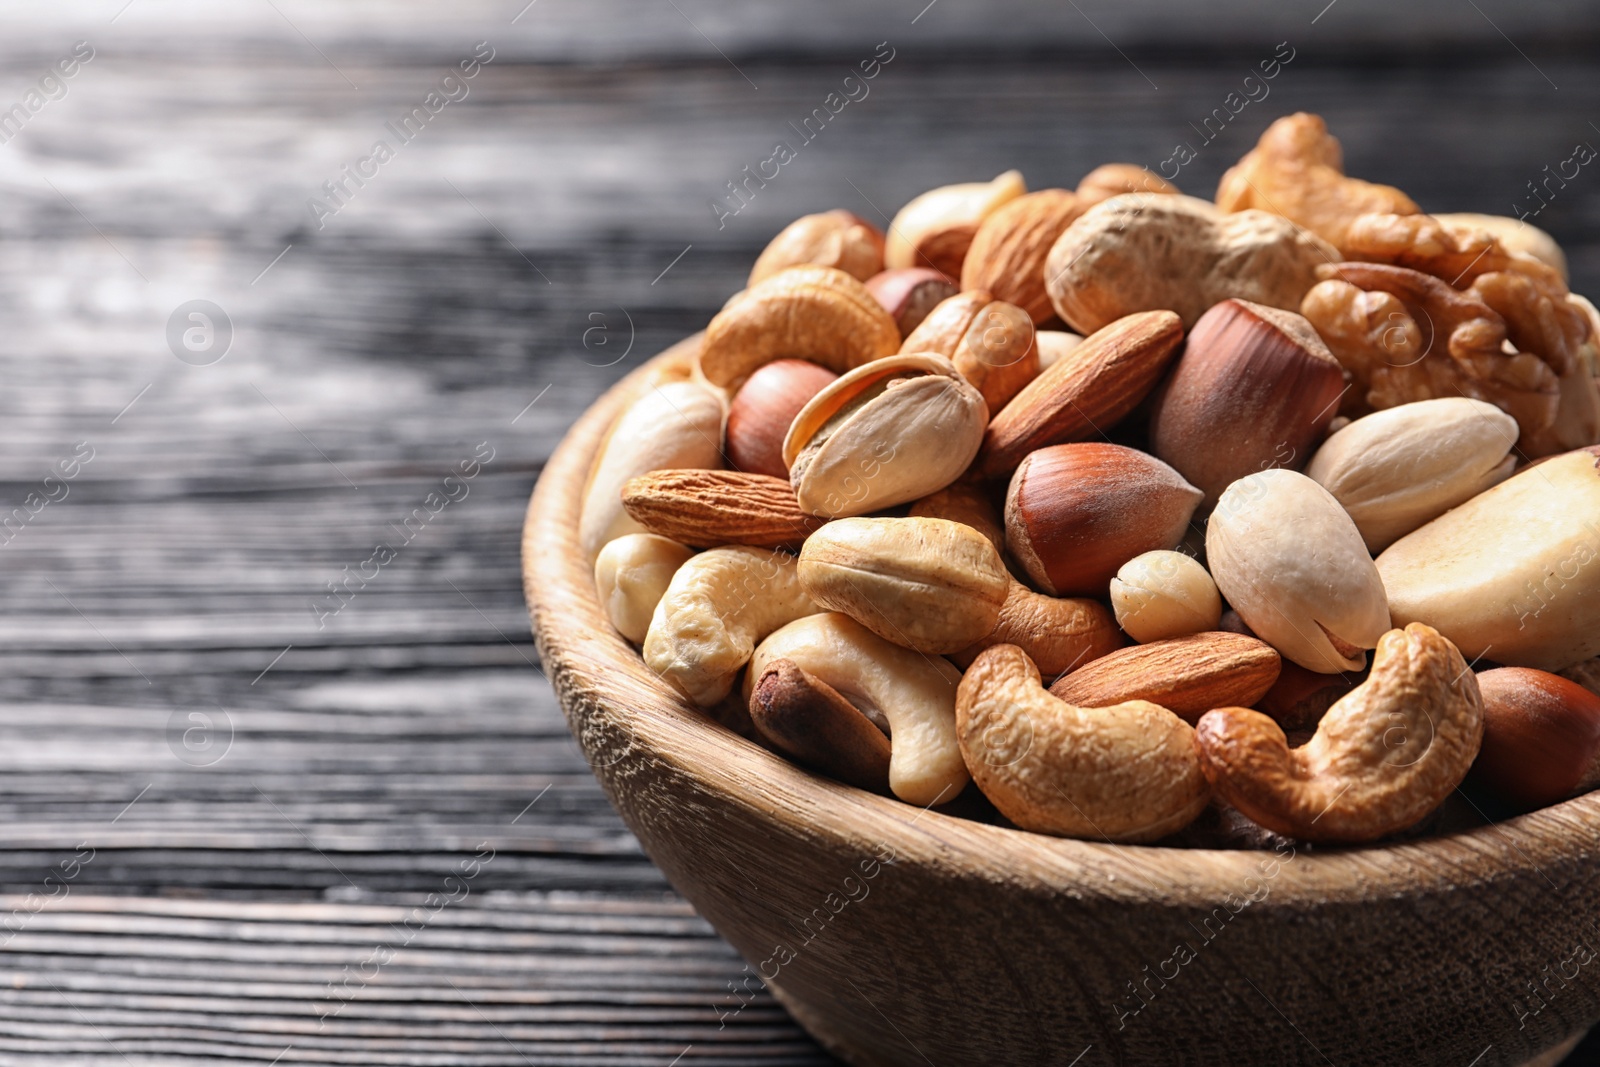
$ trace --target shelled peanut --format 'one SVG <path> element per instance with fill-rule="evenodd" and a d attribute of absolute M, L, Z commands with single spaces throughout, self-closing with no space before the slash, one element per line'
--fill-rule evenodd
<path fill-rule="evenodd" d="M 921 194 L 882 232 L 844 210 L 797 219 L 762 253 L 746 289 L 709 322 L 692 376 L 651 386 L 618 418 L 592 473 L 579 526 L 607 614 L 664 681 L 701 708 L 743 703 L 756 739 L 813 771 L 924 806 L 951 802 L 971 781 L 1012 824 L 1037 832 L 1120 841 L 1161 841 L 1214 803 L 1277 833 L 1330 844 L 1375 841 L 1421 823 L 1467 778 L 1525 808 L 1600 785 L 1600 698 L 1581 684 L 1600 675 L 1600 317 L 1567 289 L 1555 243 L 1468 216 L 1430 217 L 1399 191 L 1342 175 L 1337 144 L 1315 115 L 1280 118 L 1223 181 L 1214 203 L 1187 196 L 1136 167 L 1108 164 L 1069 189 L 1026 190 L 1018 173 Z"/>

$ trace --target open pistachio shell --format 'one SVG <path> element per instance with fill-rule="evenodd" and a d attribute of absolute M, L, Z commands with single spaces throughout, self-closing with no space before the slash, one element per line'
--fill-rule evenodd
<path fill-rule="evenodd" d="M 801 509 L 826 518 L 861 515 L 926 496 L 954 482 L 970 465 L 981 444 L 989 413 L 981 393 L 964 379 L 951 361 L 928 352 L 885 357 L 850 371 L 815 396 L 796 416 L 784 441 L 783 456 Z"/>

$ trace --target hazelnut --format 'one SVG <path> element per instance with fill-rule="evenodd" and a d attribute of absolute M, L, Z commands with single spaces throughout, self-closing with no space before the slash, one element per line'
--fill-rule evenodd
<path fill-rule="evenodd" d="M 1185 348 L 1156 398 L 1150 425 L 1151 450 L 1204 492 L 1213 505 L 1222 491 L 1239 478 L 1273 467 L 1300 468 L 1336 413 L 1344 385 L 1343 370 L 1307 320 L 1298 314 L 1239 299 L 1228 299 L 1203 313 L 1189 334 Z"/>
<path fill-rule="evenodd" d="M 787 479 L 789 473 L 782 456 L 782 444 L 795 415 L 821 390 L 836 380 L 837 375 L 818 364 L 796 359 L 779 359 L 756 370 L 736 392 L 730 404 L 726 430 L 726 445 L 730 462 L 737 470 Z"/>
<path fill-rule="evenodd" d="M 1471 776 L 1506 802 L 1524 809 L 1540 808 L 1600 785 L 1600 696 L 1565 678 L 1532 668 L 1506 667 L 1481 672 L 1476 678 L 1484 701 L 1485 735 Z"/>
<path fill-rule="evenodd" d="M 930 190 L 909 201 L 896 215 L 890 225 L 885 252 L 885 266 L 889 268 L 930 267 L 954 278 L 960 277 L 965 257 L 981 223 L 1000 206 L 1026 192 L 1021 173 L 1012 169 L 987 182 L 955 184 Z"/>
<path fill-rule="evenodd" d="M 868 290 L 896 322 L 902 337 L 910 335 L 939 303 L 959 292 L 960 288 L 952 279 L 938 271 L 927 268 L 913 267 L 885 270 L 871 277 L 865 283 Z"/>
<path fill-rule="evenodd" d="M 784 228 L 765 248 L 754 265 L 747 284 L 752 287 L 782 270 L 795 265 L 812 264 L 839 269 L 863 282 L 883 269 L 884 236 L 875 227 L 848 211 L 838 209 L 800 217 Z"/>
<path fill-rule="evenodd" d="M 1069 443 L 1038 449 L 1024 458 L 1010 481 L 1005 508 L 1007 547 L 1038 587 L 1056 596 L 1102 596 L 1121 565 L 1145 552 L 1177 546 L 1202 495 L 1166 463 L 1135 449 L 1105 443 Z"/>

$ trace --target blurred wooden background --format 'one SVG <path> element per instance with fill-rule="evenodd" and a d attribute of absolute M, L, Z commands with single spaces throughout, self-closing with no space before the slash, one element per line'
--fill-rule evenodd
<path fill-rule="evenodd" d="M 803 213 L 840 205 L 879 221 L 922 188 L 1021 167 L 1031 186 L 1068 185 L 1105 160 L 1156 164 L 1284 41 L 1294 60 L 1177 179 L 1203 197 L 1274 116 L 1318 110 L 1344 142 L 1350 172 L 1403 186 L 1428 208 L 1506 213 L 1581 140 L 1600 146 L 1600 7 L 1571 0 L 1185 4 L 904 2 L 714 5 L 696 0 L 653 3 L 76 0 L 0 11 L 0 109 L 24 107 L 0 149 L 0 519 L 0 764 L 0 1058 L 7 1062 L 639 1064 L 830 1062 L 765 996 L 729 1019 L 742 964 L 668 887 L 598 792 L 539 673 L 518 586 L 518 524 L 541 463 L 576 413 L 636 362 L 707 321 L 778 226 Z M 894 52 L 864 100 L 851 104 L 722 227 L 710 205 L 883 42 Z M 1600 296 L 1600 171 L 1588 166 L 1536 218 L 1570 253 L 1575 290 Z M 173 353 L 168 320 L 195 299 L 220 306 L 232 331 L 227 351 Z M 474 51 L 494 56 L 408 144 L 387 131 Z M 382 137 L 396 152 L 330 216 L 308 206 Z M 381 541 L 397 552 L 331 616 L 329 585 L 358 573 Z M 66 80 L 41 81 L 81 40 L 93 54 Z M 447 490 L 452 497 L 408 541 L 399 524 Z M 473 478 L 446 487 L 446 475 L 493 452 Z M 1484 1019 L 1484 1044 L 1516 1022 Z"/>

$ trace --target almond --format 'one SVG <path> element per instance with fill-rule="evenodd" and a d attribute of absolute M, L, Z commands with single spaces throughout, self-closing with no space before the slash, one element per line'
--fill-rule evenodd
<path fill-rule="evenodd" d="M 1166 707 L 1193 725 L 1205 712 L 1218 707 L 1250 707 L 1270 690 L 1278 677 L 1281 664 L 1279 654 L 1264 642 L 1238 634 L 1214 631 L 1124 648 L 1092 661 L 1057 681 L 1050 690 L 1054 696 L 1080 707 L 1107 707 L 1130 700 L 1145 700 Z"/>
<path fill-rule="evenodd" d="M 1001 300 L 1021 307 L 1036 325 L 1055 315 L 1044 285 L 1044 263 L 1052 246 L 1069 224 L 1087 208 L 1074 193 L 1061 189 L 1045 189 L 1018 197 L 998 209 L 981 223 L 963 262 L 961 278 L 962 290 L 988 290 Z"/>
<path fill-rule="evenodd" d="M 1184 333 L 1179 317 L 1171 311 L 1158 310 L 1131 314 L 1090 335 L 1032 380 L 992 419 L 986 433 L 980 463 L 986 477 L 1000 477 L 1013 470 L 1028 453 L 1050 445 L 1096 438 L 1132 411 L 1154 387 L 1178 349 Z"/>
<path fill-rule="evenodd" d="M 693 547 L 705 548 L 726 545 L 744 545 L 760 547 L 797 547 L 823 522 L 801 511 L 788 480 L 764 475 L 732 471 L 690 470 L 660 470 L 631 479 L 622 489 L 622 501 L 626 512 L 649 531 Z"/>

